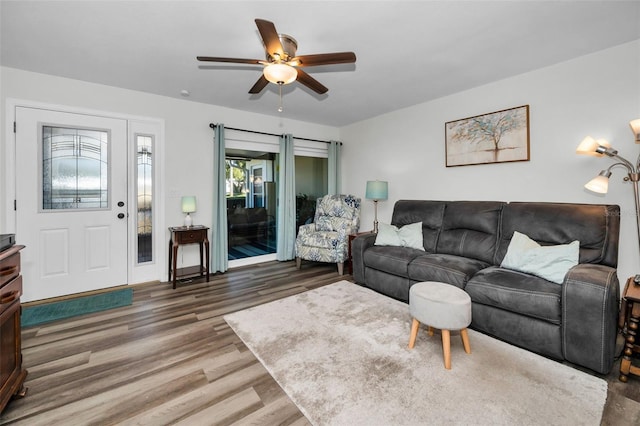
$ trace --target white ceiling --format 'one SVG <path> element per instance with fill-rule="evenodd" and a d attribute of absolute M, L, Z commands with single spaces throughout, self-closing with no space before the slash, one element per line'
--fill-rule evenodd
<path fill-rule="evenodd" d="M 189 100 L 334 126 L 344 125 L 563 61 L 640 38 L 640 1 L 339 1 L 57 1 L 1 0 L 0 65 L 179 98 L 183 89 L 190 91 Z M 318 95 L 298 83 L 283 87 L 285 112 L 278 113 L 278 87 L 272 83 L 260 95 L 249 95 L 248 90 L 260 76 L 261 66 L 196 62 L 197 55 L 263 59 L 264 52 L 254 18 L 266 19 L 275 23 L 277 30 L 297 38 L 299 55 L 352 50 L 358 56 L 355 64 L 304 68 L 330 90 L 326 95 Z"/>

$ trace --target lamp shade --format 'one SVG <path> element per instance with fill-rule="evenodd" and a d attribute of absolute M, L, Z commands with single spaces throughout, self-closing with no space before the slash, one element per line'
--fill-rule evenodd
<path fill-rule="evenodd" d="M 638 119 L 632 120 L 629 124 L 634 134 L 636 142 L 640 142 L 640 118 Z"/>
<path fill-rule="evenodd" d="M 604 155 L 602 150 L 597 149 L 601 147 L 607 148 L 611 148 L 611 144 L 605 139 L 601 139 L 595 140 L 590 136 L 586 136 L 583 140 L 579 145 L 576 150 L 577 154 L 594 156 L 601 157 Z"/>
<path fill-rule="evenodd" d="M 264 68 L 263 73 L 266 79 L 271 82 L 277 84 L 288 84 L 296 80 L 297 76 L 297 70 L 291 66 L 281 63 L 273 63 L 268 65 Z"/>
<path fill-rule="evenodd" d="M 182 211 L 184 213 L 188 213 L 195 212 L 196 210 L 196 197 L 194 196 L 183 196 L 181 201 Z"/>
<path fill-rule="evenodd" d="M 599 175 L 594 178 L 590 181 L 584 186 L 587 190 L 597 193 L 602 194 L 606 194 L 608 191 L 609 176 L 610 178 L 611 172 L 604 170 L 599 173 Z"/>
<path fill-rule="evenodd" d="M 388 182 L 384 181 L 379 181 L 367 181 L 366 188 L 366 193 L 365 195 L 366 199 L 379 200 L 386 200 L 388 196 Z"/>

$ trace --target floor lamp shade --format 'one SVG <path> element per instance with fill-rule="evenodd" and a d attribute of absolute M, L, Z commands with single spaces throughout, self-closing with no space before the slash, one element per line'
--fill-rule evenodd
<path fill-rule="evenodd" d="M 367 181 L 366 188 L 365 199 L 372 199 L 374 203 L 374 217 L 373 232 L 378 233 L 377 207 L 378 200 L 386 200 L 388 197 L 388 182 L 384 181 Z"/>
<path fill-rule="evenodd" d="M 193 223 L 190 214 L 191 213 L 196 211 L 196 196 L 182 196 L 181 202 L 182 212 L 186 214 L 185 218 L 184 225 L 188 227 L 192 226 Z"/>

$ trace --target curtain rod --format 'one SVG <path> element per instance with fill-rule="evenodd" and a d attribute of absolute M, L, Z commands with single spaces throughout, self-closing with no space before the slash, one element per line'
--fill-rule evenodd
<path fill-rule="evenodd" d="M 249 133 L 265 135 L 270 136 L 279 137 L 282 135 L 270 133 L 239 128 L 227 127 L 225 125 L 225 129 L 245 132 Z M 293 136 L 294 140 L 295 139 L 314 142 L 318 142 L 330 144 L 332 142 L 330 141 L 321 140 L 305 138 Z M 213 129 L 218 125 L 214 123 L 209 123 L 209 127 Z M 342 146 L 342 141 L 338 143 Z"/>

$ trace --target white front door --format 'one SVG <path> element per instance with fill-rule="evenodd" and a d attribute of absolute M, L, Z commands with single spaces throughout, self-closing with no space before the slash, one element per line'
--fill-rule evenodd
<path fill-rule="evenodd" d="M 27 247 L 21 252 L 24 283 L 23 301 L 36 300 L 99 289 L 128 283 L 127 224 L 128 204 L 127 189 L 127 120 L 16 106 L 16 240 Z"/>

